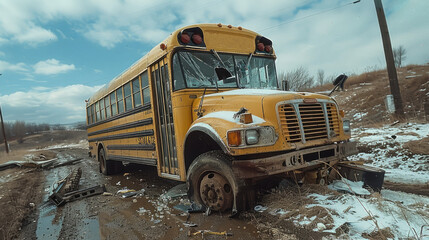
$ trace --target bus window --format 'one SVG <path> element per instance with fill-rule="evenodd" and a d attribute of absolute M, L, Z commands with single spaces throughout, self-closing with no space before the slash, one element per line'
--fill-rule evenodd
<path fill-rule="evenodd" d="M 100 110 L 101 118 L 99 119 L 104 120 L 105 118 L 105 108 L 104 99 L 101 99 L 100 102 Z"/>
<path fill-rule="evenodd" d="M 174 90 L 178 90 L 186 88 L 185 83 L 185 81 L 183 77 L 183 73 L 180 66 L 179 54 L 175 54 L 173 57 L 173 88 Z"/>
<path fill-rule="evenodd" d="M 218 54 L 218 57 L 215 53 L 192 52 L 179 52 L 175 54 L 178 55 L 179 60 L 172 63 L 174 64 L 173 69 L 181 67 L 185 78 L 187 88 L 206 88 L 204 87 L 214 88 L 218 87 L 221 88 L 225 87 L 230 88 L 237 88 L 237 82 L 235 76 L 233 55 L 229 54 Z M 225 68 L 231 73 L 232 77 L 221 81 L 216 74 L 215 69 L 220 67 Z M 175 81 L 180 78 L 180 71 L 175 70 L 173 71 Z"/>
<path fill-rule="evenodd" d="M 95 104 L 91 105 L 91 123 L 94 123 L 95 121 L 94 117 L 95 119 L 94 109 L 94 105 Z"/>
<path fill-rule="evenodd" d="M 125 111 L 131 110 L 132 109 L 131 92 L 131 85 L 130 83 L 126 83 L 128 84 L 124 85 L 124 91 L 125 107 Z"/>
<path fill-rule="evenodd" d="M 109 118 L 111 115 L 111 110 L 109 96 L 106 96 L 104 100 L 105 101 L 106 111 L 106 118 Z"/>
<path fill-rule="evenodd" d="M 141 105 L 141 94 L 139 78 L 137 78 L 132 81 L 132 87 L 133 95 L 134 107 L 142 106 Z"/>
<path fill-rule="evenodd" d="M 100 115 L 100 113 L 99 102 L 96 102 L 95 105 L 96 119 L 96 121 L 100 121 L 101 120 Z"/>
<path fill-rule="evenodd" d="M 122 91 L 122 87 L 116 90 L 117 101 L 118 107 L 118 112 L 119 114 L 124 112 L 123 95 Z"/>
<path fill-rule="evenodd" d="M 111 106 L 112 116 L 115 116 L 117 114 L 116 99 L 115 92 L 112 92 L 110 95 L 110 102 Z"/>
<path fill-rule="evenodd" d="M 145 72 L 141 74 L 141 79 L 142 85 L 141 85 L 143 96 L 143 103 L 145 104 L 150 103 L 150 95 L 148 83 L 148 76 L 147 72 Z"/>
<path fill-rule="evenodd" d="M 90 116 L 91 118 L 90 111 L 90 107 L 87 107 L 87 120 L 88 124 L 91 124 L 91 119 Z"/>
<path fill-rule="evenodd" d="M 277 80 L 275 70 L 274 59 L 265 58 L 261 57 L 252 57 L 249 61 L 249 56 L 242 56 L 235 56 L 235 63 L 237 75 L 240 83 L 240 87 L 245 88 L 250 88 L 273 89 L 277 89 Z"/>

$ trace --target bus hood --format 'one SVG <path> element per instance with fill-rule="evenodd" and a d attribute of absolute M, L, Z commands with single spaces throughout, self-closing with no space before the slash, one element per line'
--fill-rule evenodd
<path fill-rule="evenodd" d="M 329 100 L 333 99 L 325 95 L 303 92 L 295 92 L 275 90 L 255 89 L 239 89 L 234 90 L 205 95 L 203 101 L 201 109 L 203 117 L 214 112 L 228 111 L 237 112 L 243 107 L 247 109 L 251 114 L 268 121 L 272 121 L 277 122 L 277 119 L 272 119 L 272 114 L 276 112 L 275 107 L 277 103 L 285 101 L 305 101 L 302 99 L 321 100 L 319 99 Z M 201 97 L 194 102 L 193 107 L 193 115 L 195 121 L 198 118 L 197 113 L 199 109 Z"/>

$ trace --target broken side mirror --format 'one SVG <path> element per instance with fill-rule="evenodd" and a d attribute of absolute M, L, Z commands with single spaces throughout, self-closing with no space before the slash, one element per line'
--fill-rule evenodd
<path fill-rule="evenodd" d="M 344 74 L 339 75 L 336 79 L 335 79 L 333 83 L 334 87 L 333 90 L 327 95 L 329 96 L 335 91 L 339 88 L 342 90 L 344 90 L 344 84 L 345 82 L 348 78 L 348 76 Z"/>

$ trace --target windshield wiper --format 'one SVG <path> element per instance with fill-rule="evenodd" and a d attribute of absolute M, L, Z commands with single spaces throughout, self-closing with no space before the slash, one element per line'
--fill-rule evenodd
<path fill-rule="evenodd" d="M 248 69 L 250 64 L 250 62 L 253 56 L 253 52 L 252 54 L 251 52 L 247 60 L 246 68 Z"/>
<path fill-rule="evenodd" d="M 214 56 L 218 59 L 221 64 L 222 64 L 223 68 L 227 69 L 226 66 L 218 54 L 214 49 L 209 50 L 211 51 Z"/>

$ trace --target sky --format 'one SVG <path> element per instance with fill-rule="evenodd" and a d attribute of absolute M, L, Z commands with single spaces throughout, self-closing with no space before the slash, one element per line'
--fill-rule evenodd
<path fill-rule="evenodd" d="M 143 56 L 175 30 L 188 25 L 202 23 L 223 23 L 250 29 L 272 40 L 277 57 L 276 65 L 278 73 L 292 71 L 302 66 L 315 76 L 318 70 L 323 70 L 326 76 L 333 76 L 343 73 L 356 74 L 386 67 L 381 36 L 373 0 L 362 0 L 357 3 L 345 0 L 266 0 L 262 1 L 246 0 L 218 0 L 182 1 L 156 0 L 0 0 L 0 104 L 5 121 L 22 121 L 38 123 L 64 124 L 85 121 L 85 100 Z M 424 64 L 429 62 L 429 19 L 427 15 L 429 0 L 384 0 L 383 4 L 393 47 L 403 46 L 407 51 L 405 64 Z"/>

